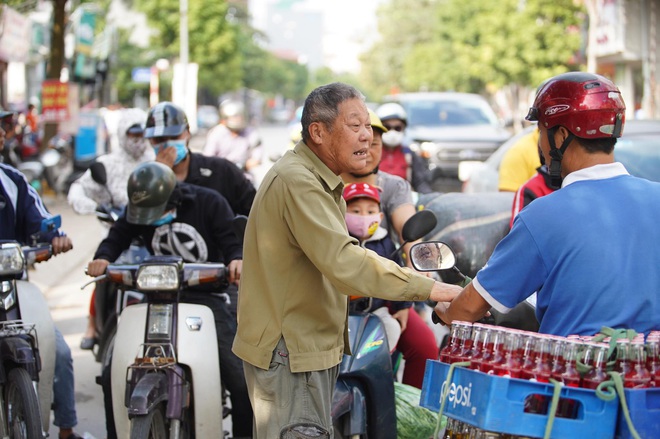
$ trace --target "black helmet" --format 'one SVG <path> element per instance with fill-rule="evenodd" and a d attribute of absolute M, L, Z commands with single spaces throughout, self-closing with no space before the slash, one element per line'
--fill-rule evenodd
<path fill-rule="evenodd" d="M 176 184 L 176 177 L 173 171 L 167 166 L 158 162 L 147 162 L 137 166 L 129 177 L 127 185 L 128 199 L 129 199 L 126 216 L 128 222 L 134 224 L 150 224 L 159 219 L 166 210 L 169 199 L 175 188 Z"/>
<path fill-rule="evenodd" d="M 146 128 L 144 134 L 144 138 L 163 137 L 175 137 L 181 135 L 188 127 L 188 121 L 184 110 L 171 102 L 165 101 L 157 104 L 150 109 L 147 116 Z"/>

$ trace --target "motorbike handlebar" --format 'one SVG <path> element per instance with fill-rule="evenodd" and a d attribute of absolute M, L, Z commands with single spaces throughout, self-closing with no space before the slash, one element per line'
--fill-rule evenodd
<path fill-rule="evenodd" d="M 36 263 L 45 261 L 51 258 L 53 251 L 51 243 L 38 243 L 33 246 L 22 246 L 21 249 L 24 255 L 26 262 L 28 266 Z"/>

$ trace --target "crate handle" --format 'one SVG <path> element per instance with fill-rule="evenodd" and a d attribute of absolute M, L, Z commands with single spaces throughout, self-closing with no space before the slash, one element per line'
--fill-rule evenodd
<path fill-rule="evenodd" d="M 640 437 L 634 426 L 630 417 L 629 411 L 626 400 L 624 390 L 623 381 L 619 372 L 612 371 L 608 373 L 610 379 L 599 384 L 596 390 L 596 395 L 601 399 L 605 401 L 611 401 L 618 394 L 622 410 L 628 427 L 631 434 L 634 439 L 640 439 Z"/>
<path fill-rule="evenodd" d="M 438 414 L 437 420 L 436 427 L 434 431 L 433 438 L 437 438 L 441 427 L 443 414 L 446 402 L 449 392 L 449 385 L 447 385 L 441 395 L 441 405 Z M 457 362 L 450 365 L 446 380 L 447 383 L 450 384 L 454 370 L 458 367 L 465 367 L 470 366 L 471 362 L 466 361 L 464 362 Z"/>

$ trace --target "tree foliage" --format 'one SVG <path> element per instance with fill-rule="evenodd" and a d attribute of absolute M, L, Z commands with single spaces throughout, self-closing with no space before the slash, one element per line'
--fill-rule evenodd
<path fill-rule="evenodd" d="M 198 82 L 200 87 L 217 96 L 224 91 L 239 88 L 241 81 L 240 52 L 238 47 L 237 26 L 227 20 L 228 6 L 226 0 L 189 1 L 188 20 L 189 62 L 196 62 L 199 66 Z M 151 37 L 151 46 L 161 48 L 166 56 L 173 61 L 179 59 L 180 47 L 180 0 L 133 0 L 133 6 L 147 16 L 149 26 L 157 32 Z"/>
<path fill-rule="evenodd" d="M 452 90 L 483 93 L 486 89 L 498 89 L 513 84 L 535 88 L 546 77 L 580 67 L 575 56 L 580 48 L 581 37 L 579 31 L 584 15 L 582 8 L 573 0 L 392 0 L 379 9 L 379 28 L 383 39 L 363 59 L 370 64 L 367 73 L 371 81 L 406 91 L 429 90 Z"/>

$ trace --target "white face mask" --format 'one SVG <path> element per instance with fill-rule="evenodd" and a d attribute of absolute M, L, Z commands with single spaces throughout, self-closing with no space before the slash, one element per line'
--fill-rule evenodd
<path fill-rule="evenodd" d="M 146 149 L 147 145 L 145 139 L 142 138 L 130 137 L 127 136 L 125 142 L 125 151 L 135 159 L 139 159 L 144 153 Z"/>
<path fill-rule="evenodd" d="M 403 132 L 394 130 L 391 130 L 382 134 L 382 143 L 387 147 L 393 148 L 397 147 L 401 145 L 404 137 Z"/>

